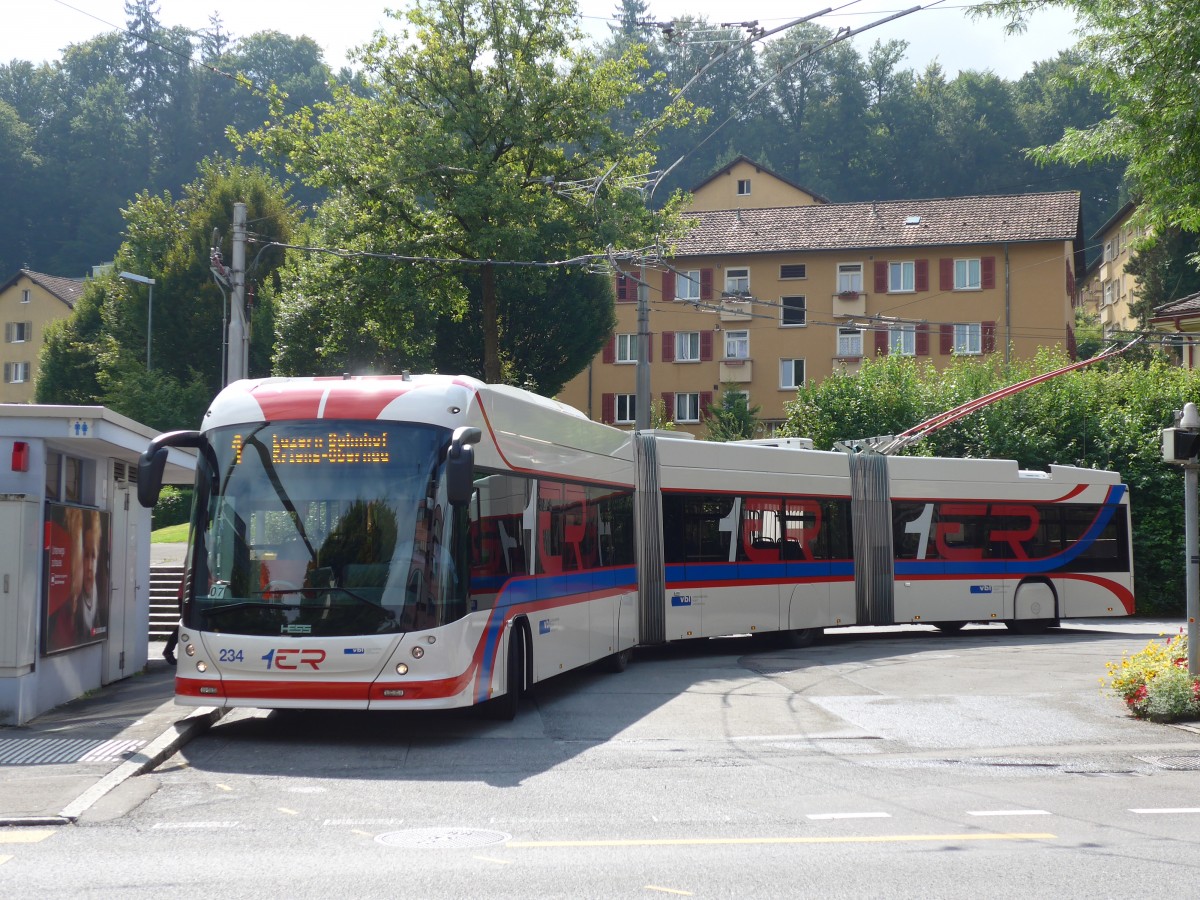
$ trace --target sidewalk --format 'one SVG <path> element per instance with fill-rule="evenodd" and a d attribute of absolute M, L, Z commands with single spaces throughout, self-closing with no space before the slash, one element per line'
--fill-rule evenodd
<path fill-rule="evenodd" d="M 107 793 L 130 778 L 152 770 L 221 716 L 217 709 L 178 707 L 173 702 L 174 669 L 161 660 L 163 643 L 150 643 L 147 671 L 125 679 L 48 712 L 22 727 L 0 727 L 0 826 L 66 824 L 74 821 Z"/>

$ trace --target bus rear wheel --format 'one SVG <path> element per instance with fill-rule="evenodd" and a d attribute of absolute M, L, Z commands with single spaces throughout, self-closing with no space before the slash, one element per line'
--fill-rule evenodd
<path fill-rule="evenodd" d="M 947 622 L 936 622 L 932 624 L 941 632 L 947 634 L 952 634 L 960 632 L 968 624 L 964 621 L 949 621 Z"/>
<path fill-rule="evenodd" d="M 632 648 L 628 648 L 610 655 L 602 660 L 602 667 L 606 672 L 617 674 L 625 671 L 627 668 L 632 656 Z"/>
<path fill-rule="evenodd" d="M 825 631 L 820 628 L 787 629 L 778 633 L 778 644 L 786 648 L 793 649 L 805 648 L 815 644 Z"/>
<path fill-rule="evenodd" d="M 1023 619 L 1021 620 L 1010 620 L 1005 623 L 1008 630 L 1018 634 L 1027 635 L 1043 634 L 1053 627 L 1057 627 L 1060 622 L 1056 619 Z"/>

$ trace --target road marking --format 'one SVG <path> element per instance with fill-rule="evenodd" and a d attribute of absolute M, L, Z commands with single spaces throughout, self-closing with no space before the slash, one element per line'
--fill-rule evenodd
<path fill-rule="evenodd" d="M 695 896 L 692 892 L 676 889 L 667 888 L 653 885 L 645 885 L 645 890 L 685 896 Z"/>
<path fill-rule="evenodd" d="M 806 818 L 817 820 L 855 819 L 878 818 L 890 818 L 890 814 L 883 812 L 864 812 L 860 813 L 832 813 L 808 814 Z"/>
<path fill-rule="evenodd" d="M 358 829 L 352 829 L 351 832 L 352 833 L 373 838 L 376 836 L 369 832 Z"/>
<path fill-rule="evenodd" d="M 473 859 L 504 865 L 510 865 L 514 863 L 510 860 L 481 856 L 474 856 Z"/>
<path fill-rule="evenodd" d="M 16 830 L 0 829 L 0 844 L 20 844 L 40 842 L 55 833 L 54 829 L 45 830 L 23 829 Z"/>
<path fill-rule="evenodd" d="M 279 807 L 277 811 L 290 815 L 299 815 L 299 812 L 293 809 L 283 807 Z"/>
<path fill-rule="evenodd" d="M 1200 813 L 1200 808 L 1144 808 L 1142 809 L 1130 809 L 1129 811 L 1136 814 L 1193 814 Z"/>
<path fill-rule="evenodd" d="M 233 789 L 229 786 L 218 782 L 215 786 L 219 789 L 224 791 L 231 792 Z"/>
<path fill-rule="evenodd" d="M 165 822 L 155 823 L 152 827 L 155 829 L 208 829 L 229 828 L 238 827 L 239 821 L 200 821 L 198 822 Z"/>
<path fill-rule="evenodd" d="M 8 855 L 0 855 L 0 866 L 12 859 L 12 856 Z"/>
<path fill-rule="evenodd" d="M 821 837 L 699 838 L 661 839 L 611 839 L 564 841 L 509 842 L 506 847 L 524 849 L 674 846 L 830 844 L 845 843 L 933 842 L 956 841 L 1024 841 L 1057 839 L 1057 835 L 1046 833 L 975 833 L 961 834 Z"/>
<path fill-rule="evenodd" d="M 1015 816 L 1038 815 L 1050 815 L 1051 813 L 1047 811 L 1038 809 L 1029 809 L 1027 810 L 996 810 L 968 811 L 966 815 L 975 816 Z"/>

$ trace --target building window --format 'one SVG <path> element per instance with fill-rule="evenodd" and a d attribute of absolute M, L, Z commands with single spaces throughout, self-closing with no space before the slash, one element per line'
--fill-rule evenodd
<path fill-rule="evenodd" d="M 749 275 L 749 270 L 745 268 L 727 269 L 725 277 L 725 294 L 737 298 L 748 297 L 750 292 Z"/>
<path fill-rule="evenodd" d="M 745 330 L 725 331 L 725 359 L 749 359 L 749 332 Z"/>
<path fill-rule="evenodd" d="M 7 322 L 5 329 L 5 340 L 9 343 L 23 343 L 32 340 L 32 322 Z"/>
<path fill-rule="evenodd" d="M 838 293 L 861 293 L 863 289 L 863 265 L 859 263 L 842 263 L 837 266 L 837 277 L 838 281 L 837 288 Z"/>
<path fill-rule="evenodd" d="M 46 499 L 64 501 L 80 503 L 83 495 L 83 460 L 53 451 L 46 451 Z"/>
<path fill-rule="evenodd" d="M 1103 305 L 1106 306 L 1111 305 L 1114 301 L 1114 282 L 1110 280 L 1103 283 Z"/>
<path fill-rule="evenodd" d="M 636 419 L 636 394 L 617 394 L 615 397 L 615 423 L 633 423 Z"/>
<path fill-rule="evenodd" d="M 977 355 L 981 353 L 981 326 L 978 322 L 971 324 L 954 324 L 954 354 L 959 355 Z"/>
<path fill-rule="evenodd" d="M 911 324 L 904 324 L 891 327 L 888 333 L 888 340 L 889 354 L 909 356 L 915 355 L 915 326 Z"/>
<path fill-rule="evenodd" d="M 751 183 L 750 179 L 739 179 L 737 183 L 737 195 L 742 196 L 747 196 L 751 194 Z"/>
<path fill-rule="evenodd" d="M 839 328 L 838 337 L 837 356 L 841 358 L 862 358 L 862 331 L 855 328 Z"/>
<path fill-rule="evenodd" d="M 806 279 L 806 264 L 780 265 L 780 280 L 797 279 Z"/>
<path fill-rule="evenodd" d="M 6 362 L 4 365 L 4 379 L 6 383 L 15 384 L 26 383 L 30 381 L 31 363 L 27 362 L 20 362 L 12 363 Z"/>
<path fill-rule="evenodd" d="M 700 332 L 677 332 L 675 336 L 675 362 L 687 362 L 700 361 Z"/>
<path fill-rule="evenodd" d="M 781 326 L 801 326 L 806 324 L 806 298 L 802 296 L 781 297 Z"/>
<path fill-rule="evenodd" d="M 23 289 L 20 302 L 28 304 L 31 300 L 31 293 L 30 289 Z"/>
<path fill-rule="evenodd" d="M 676 272 L 675 299 L 691 301 L 697 301 L 701 299 L 700 280 L 700 270 L 695 270 Z"/>
<path fill-rule="evenodd" d="M 675 393 L 674 421 L 678 423 L 696 423 L 700 422 L 699 393 Z"/>
<path fill-rule="evenodd" d="M 1114 257 L 1114 242 L 1111 240 L 1104 242 L 1103 262 L 1110 262 Z"/>
<path fill-rule="evenodd" d="M 981 263 L 979 258 L 954 260 L 954 290 L 979 290 L 981 286 Z"/>
<path fill-rule="evenodd" d="M 893 293 L 900 292 L 913 292 L 915 288 L 915 264 L 912 260 L 903 262 L 889 262 L 888 267 L 888 290 Z"/>
<path fill-rule="evenodd" d="M 803 386 L 805 379 L 805 359 L 781 359 L 780 364 L 780 386 L 784 389 L 795 389 Z"/>
<path fill-rule="evenodd" d="M 636 363 L 638 359 L 638 335 L 627 333 L 616 335 L 616 363 Z"/>

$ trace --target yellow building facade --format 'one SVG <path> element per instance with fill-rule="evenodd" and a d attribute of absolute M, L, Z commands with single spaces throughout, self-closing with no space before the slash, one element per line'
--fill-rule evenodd
<path fill-rule="evenodd" d="M 727 389 L 745 393 L 767 435 L 785 418 L 784 405 L 805 382 L 858 368 L 864 358 L 888 353 L 912 356 L 942 368 L 957 356 L 1031 356 L 1039 347 L 1060 345 L 1073 354 L 1074 275 L 1079 254 L 1080 201 L 1077 192 L 835 204 L 741 158 L 694 189 L 696 223 L 664 265 L 646 269 L 651 399 L 664 403 L 666 415 L 680 429 L 704 436 L 707 410 Z M 630 427 L 636 420 L 639 267 L 616 276 L 617 327 L 607 346 L 557 397 L 597 420 Z M 753 197 L 772 205 L 750 205 Z"/>
<path fill-rule="evenodd" d="M 22 269 L 0 287 L 0 316 L 4 322 L 3 365 L 3 380 L 0 384 L 0 403 L 33 403 L 39 355 L 44 341 L 45 328 L 49 323 L 69 316 L 76 300 L 83 293 L 84 280 L 57 277 Z"/>
<path fill-rule="evenodd" d="M 1098 316 L 1105 337 L 1139 330 L 1138 320 L 1131 314 L 1131 305 L 1137 298 L 1138 283 L 1136 276 L 1126 271 L 1135 254 L 1134 246 L 1147 233 L 1132 222 L 1137 206 L 1129 201 L 1092 236 L 1091 241 L 1102 250 L 1095 262 L 1088 268 L 1081 285 L 1080 304 L 1090 313 Z"/>

